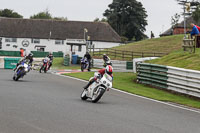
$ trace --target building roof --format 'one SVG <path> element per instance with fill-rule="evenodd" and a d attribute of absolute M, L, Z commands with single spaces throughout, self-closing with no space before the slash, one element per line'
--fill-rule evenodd
<path fill-rule="evenodd" d="M 172 28 L 170 28 L 161 34 L 159 35 L 162 36 L 167 36 L 172 35 Z"/>
<path fill-rule="evenodd" d="M 197 25 L 200 25 L 199 23 L 195 22 L 195 21 L 192 17 L 188 17 L 187 19 L 186 17 L 186 26 L 187 30 L 189 28 L 190 30 L 191 26 L 190 28 L 190 23 L 193 23 Z M 165 36 L 172 35 L 172 27 L 170 28 L 161 34 L 159 35 L 161 36 Z M 176 27 L 173 28 L 184 28 L 184 21 L 181 22 L 174 26 Z"/>
<path fill-rule="evenodd" d="M 36 19 L 31 19 L 11 18 L 6 18 L 0 17 L 0 36 L 3 37 L 7 37 L 26 38 L 49 39 L 58 39 L 62 40 L 69 39 L 84 39 L 84 28 L 87 28 L 88 32 L 87 34 L 90 36 L 90 40 L 94 41 L 115 42 L 120 42 L 121 40 L 120 36 L 116 33 L 108 23 L 102 22 L 93 22 L 73 21 L 60 21 L 56 20 Z"/>

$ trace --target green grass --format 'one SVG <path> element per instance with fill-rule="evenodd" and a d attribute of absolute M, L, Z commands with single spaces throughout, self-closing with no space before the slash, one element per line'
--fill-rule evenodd
<path fill-rule="evenodd" d="M 161 55 L 159 54 L 155 54 L 158 56 L 162 56 L 163 54 L 167 54 L 178 50 L 182 49 L 182 40 L 184 36 L 182 35 L 172 35 L 174 36 L 169 36 L 157 38 L 144 40 L 123 45 L 115 47 L 112 48 L 107 50 L 103 50 L 99 52 L 95 52 L 95 57 L 98 58 L 102 58 L 102 56 L 104 53 L 108 54 L 111 59 L 124 60 L 132 60 L 132 54 L 130 52 L 134 53 L 133 56 L 133 58 L 147 57 L 155 55 L 154 54 L 155 53 L 164 53 Z M 131 51 L 129 52 L 128 52 L 124 52 L 125 56 L 125 58 L 122 58 L 122 52 L 124 51 Z M 117 50 L 121 50 L 116 53 L 115 53 L 114 49 Z M 138 53 L 135 52 L 140 52 Z M 143 52 L 143 56 L 142 54 Z"/>
<path fill-rule="evenodd" d="M 152 60 L 150 61 L 146 61 L 146 62 L 154 64 L 158 64 L 170 66 L 178 67 L 187 69 L 200 70 L 200 49 L 198 49 L 200 48 L 196 49 L 196 53 L 183 52 L 185 51 L 181 50 L 178 51 L 174 52 L 173 52 L 168 55 L 161 58 Z"/>
<path fill-rule="evenodd" d="M 169 36 L 157 38 L 145 40 L 132 43 L 131 43 L 124 45 L 119 46 L 114 48 L 114 49 L 121 50 L 129 51 L 142 52 L 154 52 L 169 53 L 181 49 L 182 39 L 183 39 L 183 35 L 175 35 L 173 36 Z"/>
<path fill-rule="evenodd" d="M 80 65 L 75 65 L 65 66 L 63 65 L 64 61 L 64 58 L 60 57 L 58 58 L 54 58 L 52 68 L 55 69 L 80 69 Z"/>
<path fill-rule="evenodd" d="M 189 106 L 191 107 L 200 108 L 200 101 L 196 100 L 183 96 L 174 94 L 161 90 L 153 88 L 140 84 L 138 84 L 135 82 L 136 78 L 136 74 L 131 73 L 127 73 L 115 72 L 114 75 L 113 87 L 117 89 L 118 89 L 131 93 L 143 96 L 154 99 L 166 102 L 171 102 Z M 85 72 L 83 73 L 74 73 L 66 74 L 64 75 L 75 77 L 82 79 L 87 80 L 91 77 L 92 77 L 94 73 L 92 72 Z"/>

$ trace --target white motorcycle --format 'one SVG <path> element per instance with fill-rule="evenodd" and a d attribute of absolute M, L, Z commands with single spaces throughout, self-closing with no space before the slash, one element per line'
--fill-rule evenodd
<path fill-rule="evenodd" d="M 81 94 L 81 99 L 83 100 L 87 100 L 88 98 L 91 99 L 92 102 L 94 103 L 98 102 L 105 92 L 105 91 L 110 89 L 111 87 L 112 89 L 112 83 L 113 79 L 112 76 L 111 76 L 106 73 L 105 73 L 102 78 L 97 78 L 97 80 L 92 84 L 87 88 L 89 89 L 84 89 L 82 93 Z M 95 75 L 93 76 L 98 77 L 98 73 L 97 72 L 93 74 Z M 94 77 L 90 78 L 90 81 L 92 78 Z"/>

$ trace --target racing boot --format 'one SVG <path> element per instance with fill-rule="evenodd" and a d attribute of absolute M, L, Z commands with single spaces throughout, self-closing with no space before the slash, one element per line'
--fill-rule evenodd
<path fill-rule="evenodd" d="M 19 63 L 17 63 L 15 69 L 14 67 L 13 71 L 16 71 L 17 67 L 18 67 Z"/>
<path fill-rule="evenodd" d="M 87 90 L 87 88 L 96 80 L 94 79 L 93 79 L 89 81 L 87 85 L 83 87 L 83 88 Z"/>

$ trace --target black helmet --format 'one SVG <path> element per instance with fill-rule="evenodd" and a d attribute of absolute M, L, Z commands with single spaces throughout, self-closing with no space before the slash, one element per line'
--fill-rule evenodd
<path fill-rule="evenodd" d="M 29 57 L 33 57 L 33 53 L 29 53 L 28 55 Z"/>
<path fill-rule="evenodd" d="M 105 54 L 103 54 L 103 58 L 106 58 L 108 56 Z"/>

